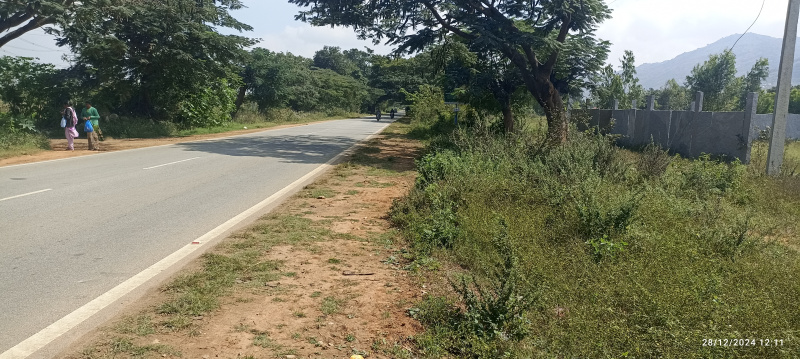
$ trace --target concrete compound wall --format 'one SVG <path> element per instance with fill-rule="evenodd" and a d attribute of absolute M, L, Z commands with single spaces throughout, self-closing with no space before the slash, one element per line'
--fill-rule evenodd
<path fill-rule="evenodd" d="M 789 114 L 787 119 L 786 138 L 792 140 L 800 140 L 800 114 Z M 774 114 L 759 114 L 754 117 L 752 129 L 754 138 L 757 138 L 759 131 L 764 130 L 772 126 L 773 118 Z"/>
<path fill-rule="evenodd" d="M 643 146 L 652 142 L 681 155 L 687 157 L 697 157 L 703 154 L 721 156 L 731 159 L 737 158 L 744 162 L 749 162 L 751 143 L 757 136 L 757 131 L 752 128 L 756 124 L 755 105 L 756 97 L 751 96 L 747 111 L 741 112 L 662 111 L 629 109 L 631 110 L 574 110 L 573 112 L 584 113 L 589 122 L 580 127 L 598 127 L 602 132 L 619 135 L 618 145 L 627 146 Z M 693 108 L 702 109 L 702 95 L 698 95 L 700 105 Z M 652 99 L 648 103 L 648 108 L 653 109 Z M 800 114 L 796 123 L 800 128 Z"/>

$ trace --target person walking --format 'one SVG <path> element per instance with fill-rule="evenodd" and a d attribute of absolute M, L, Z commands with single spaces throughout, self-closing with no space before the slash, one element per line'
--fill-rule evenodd
<path fill-rule="evenodd" d="M 68 145 L 66 150 L 70 151 L 74 151 L 74 140 L 78 135 L 76 128 L 78 121 L 77 115 L 69 102 L 66 102 L 62 111 L 62 118 L 65 119 L 65 136 L 67 140 Z"/>
<path fill-rule="evenodd" d="M 91 124 L 92 131 L 87 131 L 87 135 L 89 147 L 89 150 L 94 150 L 99 151 L 99 139 L 98 135 L 102 136 L 99 126 L 99 121 L 100 117 L 98 111 L 87 101 L 85 104 L 85 108 L 82 110 L 81 117 L 84 121 L 88 121 L 92 123 Z"/>

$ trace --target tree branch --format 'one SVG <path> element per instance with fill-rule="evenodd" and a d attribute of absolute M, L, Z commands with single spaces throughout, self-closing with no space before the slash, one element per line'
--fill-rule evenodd
<path fill-rule="evenodd" d="M 424 1 L 423 4 L 433 15 L 436 20 L 440 23 L 442 27 L 453 33 L 466 39 L 473 40 L 477 38 L 477 36 L 473 34 L 464 31 L 454 26 L 443 18 L 429 1 Z"/>
<path fill-rule="evenodd" d="M 30 31 L 45 25 L 53 24 L 56 22 L 54 18 L 50 17 L 35 17 L 26 24 L 16 29 L 1 37 L 0 38 L 0 47 Z"/>
<path fill-rule="evenodd" d="M 567 14 L 565 19 L 563 19 L 560 31 L 556 41 L 563 44 L 565 41 L 572 23 L 572 19 L 571 15 Z M 544 71 L 550 73 L 553 69 L 560 53 L 560 50 L 554 50 L 542 68 Z"/>
<path fill-rule="evenodd" d="M 9 30 L 20 25 L 26 21 L 34 17 L 36 13 L 26 11 L 25 12 L 21 12 L 9 18 L 4 21 L 0 22 L 0 32 L 4 32 Z"/>

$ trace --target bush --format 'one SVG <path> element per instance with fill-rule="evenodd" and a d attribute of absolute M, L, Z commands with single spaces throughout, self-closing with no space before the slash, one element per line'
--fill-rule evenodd
<path fill-rule="evenodd" d="M 769 179 L 747 176 L 743 165 L 717 162 L 706 156 L 695 160 L 680 159 L 650 147 L 639 153 L 616 149 L 612 138 L 594 133 L 572 133 L 569 143 L 550 149 L 526 138 L 537 134 L 495 135 L 490 131 L 461 129 L 433 141 L 427 156 L 418 161 L 419 177 L 412 192 L 393 206 L 391 218 L 411 244 L 418 262 L 426 256 L 455 262 L 455 267 L 469 271 L 447 299 L 427 298 L 417 313 L 429 330 L 416 338 L 425 355 L 467 357 L 666 357 L 695 358 L 718 357 L 797 357 L 796 347 L 752 347 L 745 350 L 702 346 L 703 338 L 745 338 L 778 337 L 793 341 L 800 339 L 800 311 L 795 310 L 800 291 L 800 255 L 795 251 L 800 192 L 794 178 Z M 512 298 L 500 278 L 512 278 L 503 259 L 506 248 L 513 248 L 516 293 L 537 293 L 523 312 L 513 312 L 520 305 L 500 298 Z M 534 333 L 515 342 L 511 333 Z M 497 228 L 498 217 L 503 218 L 505 234 Z"/>
<path fill-rule="evenodd" d="M 110 137 L 123 139 L 126 138 L 154 138 L 175 136 L 177 132 L 177 127 L 174 123 L 166 121 L 155 121 L 150 119 L 110 116 L 114 119 L 108 119 L 102 122 L 101 125 L 105 135 Z"/>

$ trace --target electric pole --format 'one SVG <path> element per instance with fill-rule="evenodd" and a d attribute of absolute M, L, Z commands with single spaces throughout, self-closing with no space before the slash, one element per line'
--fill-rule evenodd
<path fill-rule="evenodd" d="M 771 131 L 771 137 L 766 170 L 768 175 L 773 176 L 779 175 L 783 161 L 785 144 L 788 109 L 790 100 L 791 82 L 795 50 L 795 46 L 797 39 L 798 20 L 800 12 L 800 0 L 789 0 L 782 51 L 780 60 L 774 116 Z"/>

